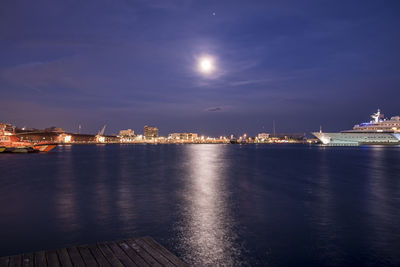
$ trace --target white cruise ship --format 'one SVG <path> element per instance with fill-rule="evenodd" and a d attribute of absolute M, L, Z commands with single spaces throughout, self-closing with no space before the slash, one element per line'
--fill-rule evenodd
<path fill-rule="evenodd" d="M 311 133 L 318 138 L 324 145 L 352 145 L 375 144 L 387 144 L 400 145 L 400 116 L 395 116 L 390 119 L 385 119 L 378 108 L 377 112 L 370 116 L 374 119 L 372 121 L 355 125 L 352 130 L 348 130 L 337 133 L 325 133 L 321 130 L 318 132 Z"/>

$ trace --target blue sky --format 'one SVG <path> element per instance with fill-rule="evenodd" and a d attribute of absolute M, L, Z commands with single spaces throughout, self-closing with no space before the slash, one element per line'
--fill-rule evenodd
<path fill-rule="evenodd" d="M 0 2 L 0 120 L 22 126 L 43 128 L 54 125 L 74 132 L 81 123 L 84 132 L 96 132 L 105 124 L 109 125 L 106 133 L 115 133 L 120 129 L 131 128 L 141 133 L 145 124 L 158 126 L 162 134 L 179 131 L 193 131 L 203 134 L 216 135 L 267 132 L 272 130 L 272 121 L 275 119 L 278 132 L 307 132 L 318 129 L 321 124 L 326 131 L 336 131 L 350 128 L 356 123 L 369 120 L 369 115 L 380 107 L 387 116 L 399 114 L 400 71 L 400 5 L 398 1 L 197 1 L 184 0 L 136 1 L 120 0 L 75 1 L 41 0 L 34 1 L 6 0 Z M 197 70 L 198 61 L 204 54 L 214 58 L 216 69 L 211 75 L 205 75 Z"/>

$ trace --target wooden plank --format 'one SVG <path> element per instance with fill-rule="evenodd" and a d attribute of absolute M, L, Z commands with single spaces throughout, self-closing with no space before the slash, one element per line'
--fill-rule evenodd
<path fill-rule="evenodd" d="M 74 267 L 85 267 L 85 264 L 77 248 L 75 247 L 70 247 L 72 248 L 67 248 L 67 251 L 70 257 L 72 263 Z"/>
<path fill-rule="evenodd" d="M 100 243 L 96 245 L 105 257 L 110 263 L 113 266 L 119 267 L 123 267 L 124 266 L 115 255 L 113 251 L 107 246 L 104 244 L 100 244 Z"/>
<path fill-rule="evenodd" d="M 132 244 L 134 242 L 144 249 L 145 250 L 163 266 L 165 266 L 174 267 L 175 265 L 170 261 L 162 254 L 160 250 L 156 249 L 155 248 L 151 246 L 143 240 L 141 239 L 135 239 L 137 240 L 132 240 Z"/>
<path fill-rule="evenodd" d="M 87 246 L 79 246 L 78 249 L 84 261 L 87 266 L 98 266 L 98 265 L 95 258 L 93 256 Z"/>
<path fill-rule="evenodd" d="M 111 249 L 119 260 L 126 266 L 138 266 L 137 264 L 130 259 L 127 255 L 117 244 L 113 242 L 106 243 Z"/>
<path fill-rule="evenodd" d="M 166 266 L 170 267 L 177 266 L 187 266 L 183 262 L 174 255 L 151 238 L 146 236 L 145 238 L 123 240 L 98 244 L 67 248 L 49 251 L 43 251 L 0 258 L 0 267 L 81 267 L 92 266 L 109 267 L 114 266 L 118 267 L 141 266 L 153 266 L 157 267 Z"/>
<path fill-rule="evenodd" d="M 72 263 L 67 250 L 66 248 L 62 248 L 62 249 L 57 250 L 57 252 L 61 266 L 64 267 L 73 267 Z"/>
<path fill-rule="evenodd" d="M 144 249 L 141 247 L 136 243 L 135 243 L 133 239 L 131 239 L 126 242 L 130 247 L 132 249 L 138 254 L 151 266 L 161 266 L 161 264 L 151 255 Z"/>
<path fill-rule="evenodd" d="M 113 266 L 109 263 L 100 250 L 96 245 L 89 245 L 88 248 L 92 254 L 95 258 L 97 262 L 100 267 L 109 267 Z"/>
<path fill-rule="evenodd" d="M 31 252 L 30 254 L 23 254 L 22 262 L 22 266 L 25 267 L 33 267 L 34 265 L 34 256 Z"/>
<path fill-rule="evenodd" d="M 58 258 L 57 252 L 54 250 L 50 251 L 47 251 L 46 254 L 46 258 L 49 266 L 53 267 L 61 267 L 60 262 Z"/>
<path fill-rule="evenodd" d="M 9 257 L 1 257 L 0 260 L 0 267 L 8 267 L 9 263 Z"/>
<path fill-rule="evenodd" d="M 119 241 L 118 244 L 131 259 L 139 266 L 151 266 L 149 262 L 148 264 L 143 257 L 136 252 L 138 251 L 133 250 L 129 245 L 124 242 Z"/>
<path fill-rule="evenodd" d="M 47 263 L 45 255 L 45 252 L 43 251 L 39 251 L 41 252 L 35 252 L 34 255 L 35 267 L 47 267 Z"/>
<path fill-rule="evenodd" d="M 22 265 L 22 256 L 20 255 L 13 255 L 15 256 L 10 256 L 9 263 L 9 267 L 21 267 Z"/>
<path fill-rule="evenodd" d="M 175 265 L 180 267 L 187 266 L 189 266 L 182 261 L 176 256 L 169 251 L 150 237 L 142 237 L 144 238 L 139 238 L 145 241 L 147 243 L 154 248 L 160 251 L 163 255 L 165 257 Z"/>

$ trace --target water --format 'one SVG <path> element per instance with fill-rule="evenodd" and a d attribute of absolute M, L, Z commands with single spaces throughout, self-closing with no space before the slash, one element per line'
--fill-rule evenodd
<path fill-rule="evenodd" d="M 94 145 L 90 146 L 63 146 L 48 154 L 0 154 L 0 256 L 102 241 L 144 236 L 151 236 L 188 263 L 195 265 L 269 265 L 274 266 L 305 265 L 318 266 L 400 265 L 400 147 L 326 147 L 299 145 Z"/>

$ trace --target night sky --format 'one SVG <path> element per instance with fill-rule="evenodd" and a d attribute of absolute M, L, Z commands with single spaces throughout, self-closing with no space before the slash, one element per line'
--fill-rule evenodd
<path fill-rule="evenodd" d="M 322 126 L 324 131 L 337 131 L 351 128 L 354 124 L 369 120 L 369 116 L 379 108 L 388 116 L 400 115 L 400 1 L 379 0 L 345 1 L 254 1 L 126 0 L 99 0 L 93 1 L 71 0 L 1 0 L 0 5 L 0 121 L 22 126 L 42 128 L 56 125 L 74 133 L 81 123 L 83 132 L 94 133 L 107 124 L 106 134 L 116 133 L 121 129 L 131 128 L 140 134 L 145 124 L 158 126 L 162 135 L 172 132 L 191 131 L 214 136 L 247 133 L 251 135 L 264 131 L 271 132 L 273 119 L 278 132 L 310 132 Z M 205 57 L 213 59 L 214 70 L 203 74 L 198 68 L 199 60 Z"/>

